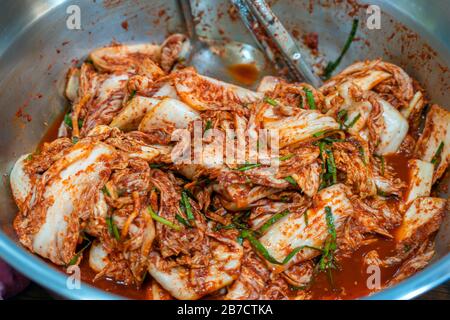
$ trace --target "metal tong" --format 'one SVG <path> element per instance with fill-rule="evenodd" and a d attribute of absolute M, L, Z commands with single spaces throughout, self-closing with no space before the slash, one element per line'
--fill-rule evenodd
<path fill-rule="evenodd" d="M 289 33 L 272 11 L 264 0 L 230 0 L 237 10 L 243 22 L 253 35 L 255 40 L 263 51 L 265 52 L 269 60 L 273 62 L 278 70 L 287 71 L 287 75 L 290 80 L 300 82 L 304 81 L 309 83 L 315 87 L 320 87 L 322 83 L 321 79 L 313 72 L 312 68 L 305 60 L 301 51 Z"/>

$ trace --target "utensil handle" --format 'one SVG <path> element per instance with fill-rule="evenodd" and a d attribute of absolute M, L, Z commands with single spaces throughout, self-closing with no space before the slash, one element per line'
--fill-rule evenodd
<path fill-rule="evenodd" d="M 237 10 L 243 23 L 251 33 L 256 43 L 259 47 L 266 55 L 269 60 L 274 63 L 276 68 L 279 70 L 284 70 L 288 67 L 284 61 L 284 59 L 281 59 L 277 53 L 279 52 L 278 48 L 274 48 L 267 40 L 269 38 L 265 30 L 261 28 L 255 16 L 251 13 L 249 9 L 243 0 L 231 0 L 231 2 Z"/>
<path fill-rule="evenodd" d="M 181 10 L 182 14 L 187 30 L 189 36 L 194 43 L 198 41 L 198 36 L 196 32 L 194 18 L 192 11 L 191 3 L 190 0 L 177 0 L 178 5 Z"/>
<path fill-rule="evenodd" d="M 283 56 L 290 70 L 298 80 L 305 80 L 316 87 L 320 87 L 322 83 L 321 79 L 315 74 L 309 65 L 304 59 L 301 51 L 289 33 L 272 11 L 265 1 L 266 0 L 244 0 L 246 4 L 253 14 L 257 19 L 270 37 L 271 40 L 276 44 Z"/>

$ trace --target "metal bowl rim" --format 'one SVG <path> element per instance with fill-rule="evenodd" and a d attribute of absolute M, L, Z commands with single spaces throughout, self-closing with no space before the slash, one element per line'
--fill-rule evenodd
<path fill-rule="evenodd" d="M 66 285 L 67 277 L 62 272 L 58 272 L 41 259 L 29 252 L 17 243 L 11 240 L 5 233 L 0 230 L 0 257 L 20 272 L 51 291 L 57 295 L 71 299 L 94 300 L 103 299 L 107 300 L 116 299 L 125 299 L 122 297 L 108 293 L 83 282 L 81 289 L 68 289 Z M 387 300 L 394 299 L 401 300 L 414 298 L 423 293 L 445 282 L 450 280 L 450 253 L 447 253 L 445 256 L 429 265 L 423 270 L 404 280 L 397 285 L 366 297 L 362 297 L 363 300 Z M 442 48 L 446 51 L 450 51 L 450 47 L 441 39 L 434 37 L 431 31 L 420 21 L 415 20 L 411 14 L 404 11 L 397 4 L 389 2 L 383 2 L 383 10 L 391 14 L 394 12 L 396 19 L 412 29 L 422 36 L 427 36 L 431 43 L 440 52 Z M 29 29 L 39 20 L 64 2 L 64 0 L 52 0 L 52 4 L 38 17 L 29 23 L 7 43 L 5 47 L 0 49 L 0 59 L 5 51 Z M 371 0 L 375 3 L 382 2 L 379 0 Z M 368 1 L 362 0 L 363 3 Z"/>

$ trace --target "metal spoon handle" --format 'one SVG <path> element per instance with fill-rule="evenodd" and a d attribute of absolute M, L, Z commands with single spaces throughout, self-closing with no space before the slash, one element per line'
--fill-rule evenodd
<path fill-rule="evenodd" d="M 198 41 L 198 36 L 196 32 L 195 26 L 194 17 L 192 13 L 192 9 L 191 5 L 190 0 L 178 0 L 178 5 L 181 10 L 185 25 L 189 36 L 192 42 L 195 43 Z"/>
<path fill-rule="evenodd" d="M 283 56 L 284 60 L 290 71 L 299 82 L 305 80 L 316 87 L 320 87 L 322 83 L 321 79 L 314 73 L 310 65 L 305 61 L 301 51 L 289 33 L 272 11 L 264 0 L 243 0 L 251 12 L 253 14 L 269 36 L 271 41 L 276 45 Z"/>
<path fill-rule="evenodd" d="M 268 59 L 275 64 L 275 67 L 279 70 L 284 70 L 288 67 L 283 59 L 280 57 L 278 48 L 274 48 L 272 44 L 267 41 L 269 38 L 267 34 L 264 29 L 260 27 L 259 23 L 254 15 L 250 11 L 244 0 L 231 0 L 232 4 L 234 5 L 238 12 L 242 21 L 245 25 L 250 31 L 256 43 L 259 47 L 265 54 Z"/>

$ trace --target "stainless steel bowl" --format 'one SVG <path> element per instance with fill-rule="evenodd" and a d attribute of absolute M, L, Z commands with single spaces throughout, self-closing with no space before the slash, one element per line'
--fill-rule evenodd
<path fill-rule="evenodd" d="M 180 16 L 174 1 L 160 0 L 118 0 L 92 1 L 36 0 L 3 0 L 0 15 L 0 169 L 1 176 L 0 203 L 0 256 L 27 276 L 61 296 L 74 299 L 111 299 L 116 297 L 84 284 L 80 289 L 69 290 L 66 285 L 67 275 L 57 271 L 39 258 L 31 254 L 19 245 L 12 228 L 12 222 L 17 210 L 11 197 L 8 175 L 13 164 L 19 155 L 32 151 L 43 136 L 47 128 L 67 107 L 63 92 L 66 70 L 73 63 L 86 56 L 91 49 L 108 44 L 113 40 L 126 43 L 147 41 L 160 42 L 170 33 L 183 31 Z M 358 7 L 344 1 L 337 5 L 333 0 L 311 1 L 307 0 L 297 1 L 281 0 L 271 2 L 274 11 L 301 43 L 302 33 L 319 32 L 319 49 L 329 60 L 336 57 L 349 31 L 353 12 L 360 18 L 362 25 L 358 32 L 358 39 L 342 63 L 342 67 L 357 59 L 370 59 L 380 57 L 402 66 L 415 78 L 423 84 L 434 102 L 449 107 L 448 96 L 450 85 L 448 68 L 450 64 L 450 7 L 447 0 L 436 0 L 431 3 L 425 0 L 374 0 L 360 3 L 379 5 L 382 10 L 380 30 L 369 30 L 366 26 L 367 15 L 365 7 Z M 436 239 L 437 253 L 432 263 L 423 271 L 392 288 L 373 295 L 369 299 L 407 299 L 412 298 L 450 279 L 450 218 L 448 213 Z M 211 38 L 228 38 L 238 41 L 252 43 L 252 39 L 240 21 L 228 13 L 229 2 L 218 1 L 197 1 L 195 7 L 198 13 L 202 12 L 198 31 Z M 68 28 L 67 21 L 77 11 L 71 11 L 70 5 L 77 5 L 80 10 L 81 30 Z"/>

